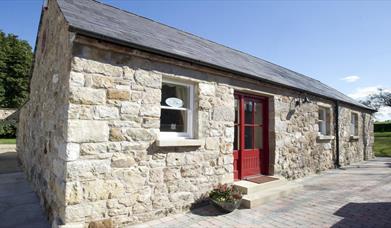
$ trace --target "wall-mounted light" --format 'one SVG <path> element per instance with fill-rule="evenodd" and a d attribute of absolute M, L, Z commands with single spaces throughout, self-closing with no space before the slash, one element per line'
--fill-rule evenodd
<path fill-rule="evenodd" d="M 306 103 L 310 103 L 312 102 L 309 97 L 305 96 L 304 98 L 294 98 L 291 102 L 292 104 L 292 102 L 294 103 L 294 107 L 297 107 L 301 105 Z"/>
<path fill-rule="evenodd" d="M 303 103 L 311 103 L 311 101 L 307 96 L 305 97 L 304 98 L 302 102 Z"/>
<path fill-rule="evenodd" d="M 302 99 L 298 98 L 296 99 L 295 100 L 295 105 L 296 107 L 301 105 L 301 100 Z"/>

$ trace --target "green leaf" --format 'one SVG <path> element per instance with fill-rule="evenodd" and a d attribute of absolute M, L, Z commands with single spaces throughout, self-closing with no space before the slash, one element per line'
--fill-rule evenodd
<path fill-rule="evenodd" d="M 17 35 L 10 34 L 6 34 L 0 30 L 0 107 L 9 108 L 17 108 L 24 104 L 24 103 L 28 98 L 29 90 L 28 92 L 29 85 L 30 73 L 33 56 L 32 49 L 28 42 L 18 39 Z"/>

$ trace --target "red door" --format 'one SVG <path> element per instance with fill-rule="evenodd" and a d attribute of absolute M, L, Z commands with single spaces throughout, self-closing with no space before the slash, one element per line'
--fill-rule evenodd
<path fill-rule="evenodd" d="M 235 119 L 234 158 L 234 175 L 235 179 L 244 179 L 247 177 L 261 174 L 268 174 L 268 130 L 267 132 L 268 127 L 267 123 L 268 107 L 267 98 L 243 94 L 235 93 Z"/>

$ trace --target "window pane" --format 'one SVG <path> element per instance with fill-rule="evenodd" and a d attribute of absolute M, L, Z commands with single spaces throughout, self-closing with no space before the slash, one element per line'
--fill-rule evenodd
<path fill-rule="evenodd" d="M 246 101 L 245 99 L 244 109 L 245 107 L 244 113 L 245 111 L 245 123 L 248 124 L 253 124 L 253 102 L 251 101 Z"/>
<path fill-rule="evenodd" d="M 330 130 L 331 122 L 330 109 L 326 109 L 325 114 L 325 133 L 326 135 L 330 135 L 331 133 L 331 128 Z"/>
<path fill-rule="evenodd" d="M 263 118 L 262 120 L 263 114 L 263 103 L 257 102 L 255 102 L 254 105 L 254 120 L 255 118 L 254 123 L 257 124 L 263 124 Z"/>
<path fill-rule="evenodd" d="M 263 149 L 263 127 L 255 127 L 254 130 L 254 134 L 255 148 Z"/>
<path fill-rule="evenodd" d="M 324 117 L 324 111 L 326 111 L 322 108 L 319 108 L 319 120 L 325 120 Z"/>
<path fill-rule="evenodd" d="M 161 110 L 161 118 L 160 131 L 165 132 L 186 132 L 186 120 L 187 122 L 186 113 L 187 111 L 178 110 L 162 109 Z"/>
<path fill-rule="evenodd" d="M 319 124 L 319 132 L 324 135 L 326 135 L 326 122 L 322 120 L 320 120 L 318 126 Z"/>
<path fill-rule="evenodd" d="M 254 128 L 252 127 L 245 127 L 245 136 L 244 134 L 245 140 L 244 138 L 245 142 L 245 149 L 252 149 L 254 148 L 253 137 L 253 132 Z"/>
<path fill-rule="evenodd" d="M 350 132 L 351 130 L 351 135 L 355 135 L 354 130 L 355 128 L 353 124 L 352 123 L 351 128 Z"/>
<path fill-rule="evenodd" d="M 319 107 L 318 118 L 319 116 L 319 123 L 318 121 L 319 128 L 319 132 L 324 135 L 330 135 L 331 130 L 330 129 L 330 117 L 331 119 L 330 112 L 330 108 Z"/>
<path fill-rule="evenodd" d="M 358 115 L 354 113 L 352 113 L 351 116 L 351 134 L 357 136 L 358 134 Z"/>
<path fill-rule="evenodd" d="M 188 87 L 180 85 L 171 84 L 169 83 L 163 82 L 162 85 L 162 95 L 161 104 L 162 106 L 181 107 L 187 108 L 189 107 L 188 100 Z"/>
<path fill-rule="evenodd" d="M 234 102 L 235 112 L 235 123 L 238 124 L 239 122 L 239 101 L 236 97 L 235 100 L 235 104 Z"/>
<path fill-rule="evenodd" d="M 355 116 L 354 121 L 354 126 L 355 128 L 354 131 L 355 129 L 354 133 L 357 137 L 358 133 L 358 115 L 357 114 L 353 115 Z"/>
<path fill-rule="evenodd" d="M 239 126 L 237 125 L 235 125 L 234 130 L 234 150 L 238 150 L 239 147 L 240 149 L 240 143 L 239 130 Z"/>

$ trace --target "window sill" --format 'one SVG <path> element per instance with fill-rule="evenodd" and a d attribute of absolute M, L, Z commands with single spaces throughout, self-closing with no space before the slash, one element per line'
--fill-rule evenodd
<path fill-rule="evenodd" d="M 349 139 L 351 140 L 349 141 L 355 141 L 359 140 L 359 136 L 355 136 L 351 135 Z"/>
<path fill-rule="evenodd" d="M 326 141 L 326 140 L 329 141 L 334 139 L 335 137 L 336 136 L 324 135 L 318 135 L 317 138 L 317 140 Z"/>
<path fill-rule="evenodd" d="M 198 147 L 202 145 L 202 140 L 198 139 L 160 139 L 156 141 L 156 145 L 159 147 Z"/>

